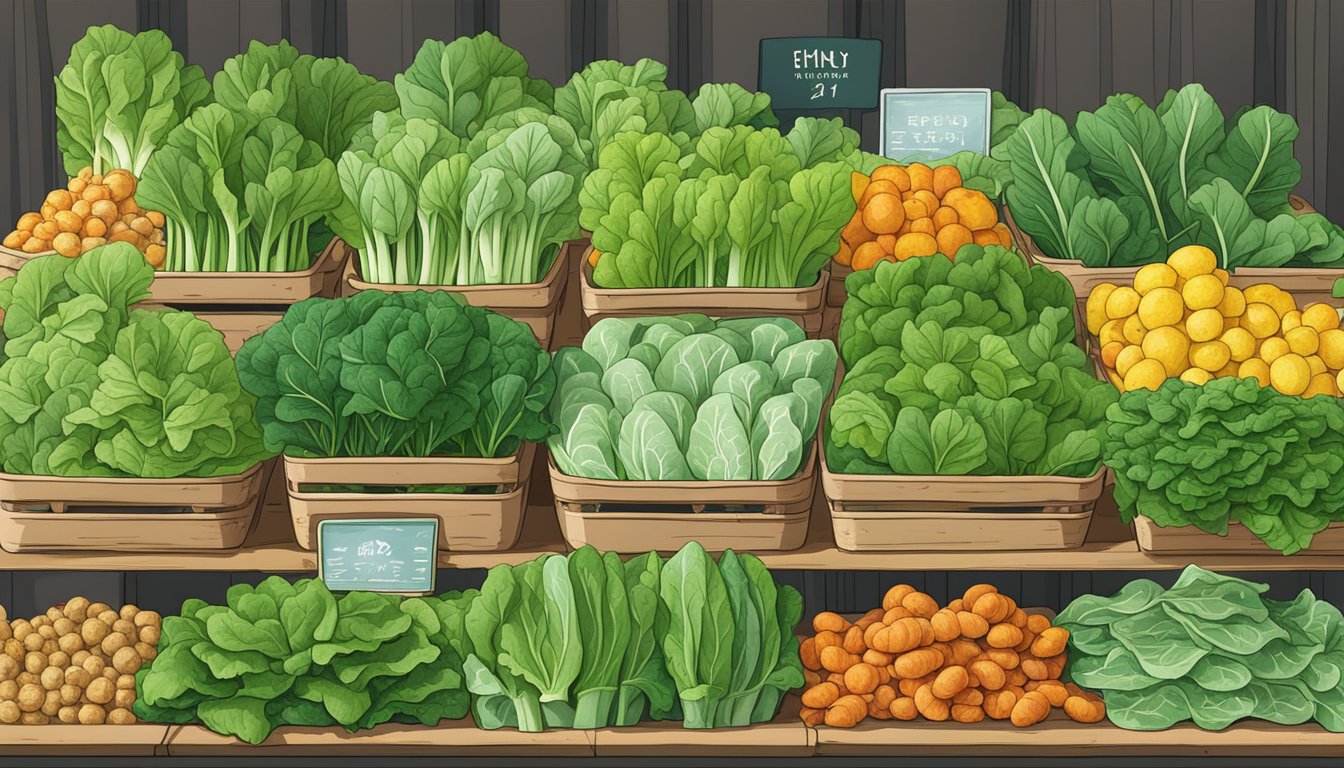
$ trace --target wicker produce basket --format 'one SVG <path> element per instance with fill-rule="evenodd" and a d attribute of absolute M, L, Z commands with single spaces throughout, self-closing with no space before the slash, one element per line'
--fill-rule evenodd
<path fill-rule="evenodd" d="M 1104 467 L 1089 477 L 905 476 L 832 473 L 822 455 L 822 483 L 831 515 L 837 547 L 847 551 L 1037 550 L 1077 548 L 1083 544 L 1095 507 L 1105 488 Z"/>
<path fill-rule="evenodd" d="M 323 520 L 341 518 L 437 518 L 439 522 L 439 549 L 454 551 L 499 551 L 513 546 L 520 535 L 535 445 L 526 443 L 513 456 L 487 459 L 459 458 L 356 457 L 317 459 L 283 457 L 291 517 L 298 545 L 310 551 L 316 545 L 318 524 Z M 415 493 L 325 492 L 310 490 L 312 486 L 430 486 L 453 485 L 494 487 L 493 493 Z"/>
<path fill-rule="evenodd" d="M 544 348 L 549 349 L 556 330 L 557 321 L 568 283 L 572 264 L 588 246 L 586 241 L 574 240 L 562 244 L 541 282 L 530 284 L 465 285 L 430 286 L 371 283 L 359 278 L 358 257 L 352 258 L 346 268 L 342 288 L 343 295 L 350 296 L 361 291 L 374 290 L 389 292 L 401 292 L 420 290 L 459 293 L 468 304 L 489 309 L 527 324 Z"/>
<path fill-rule="evenodd" d="M 1143 551 L 1155 555 L 1243 555 L 1247 554 L 1282 555 L 1268 546 L 1243 525 L 1233 522 L 1228 524 L 1228 533 L 1224 536 L 1206 532 L 1194 526 L 1162 527 L 1146 516 L 1140 515 L 1134 519 L 1134 527 L 1139 548 Z M 1344 554 L 1344 523 L 1335 522 L 1315 535 L 1309 548 L 1300 551 L 1293 556 L 1327 556 Z"/>
<path fill-rule="evenodd" d="M 580 291 L 583 311 L 589 325 L 607 317 L 643 317 L 698 313 L 717 318 L 728 317 L 784 317 L 795 320 L 811 338 L 819 338 L 830 278 L 829 271 L 823 270 L 814 284 L 804 288 L 679 288 L 611 289 L 598 287 L 592 281 L 592 267 L 587 263 L 591 246 L 582 258 Z"/>
<path fill-rule="evenodd" d="M 9 552 L 72 551 L 167 552 L 232 549 L 240 546 L 255 523 L 263 490 L 275 466 L 274 459 L 256 465 L 241 474 L 211 478 L 71 478 L 0 473 L 0 547 Z"/>
<path fill-rule="evenodd" d="M 596 480 L 565 475 L 552 461 L 548 464 L 556 511 L 563 537 L 573 549 L 589 544 L 600 550 L 631 554 L 654 550 L 671 553 L 693 540 L 711 551 L 785 551 L 800 548 L 805 540 L 815 493 L 816 442 L 796 475 L 784 481 L 680 481 L 656 482 Z"/>

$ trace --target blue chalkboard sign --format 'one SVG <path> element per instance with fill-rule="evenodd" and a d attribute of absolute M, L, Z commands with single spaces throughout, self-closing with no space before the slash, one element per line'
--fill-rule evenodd
<path fill-rule="evenodd" d="M 319 576 L 330 590 L 337 591 L 356 590 L 395 593 L 433 593 L 437 563 L 438 520 L 433 518 L 418 519 L 383 519 L 323 520 L 318 526 Z"/>
<path fill-rule="evenodd" d="M 880 40 L 837 37 L 791 37 L 761 39 L 759 48 L 758 89 L 770 95 L 773 110 L 802 110 L 871 109 L 877 106 L 882 45 Z"/>
<path fill-rule="evenodd" d="M 989 154 L 991 94 L 989 89 L 902 89 L 882 89 L 880 104 L 880 123 L 882 127 L 882 155 L 902 163 L 940 159 L 965 150 Z"/>

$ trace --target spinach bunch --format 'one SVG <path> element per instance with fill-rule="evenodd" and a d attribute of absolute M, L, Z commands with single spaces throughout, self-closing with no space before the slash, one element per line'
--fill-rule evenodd
<path fill-rule="evenodd" d="M 240 385 L 238 372 L 220 333 L 190 312 L 130 308 L 147 297 L 154 271 L 129 243 L 114 243 L 93 249 L 76 260 L 52 255 L 31 259 L 17 275 L 0 282 L 0 310 L 3 314 L 3 351 L 0 358 L 0 462 L 7 472 L 68 477 L 205 477 L 237 474 L 268 458 L 254 412 L 256 402 Z"/>
<path fill-rule="evenodd" d="M 803 683 L 794 628 L 801 618 L 803 600 L 795 589 L 779 586 L 757 557 L 725 552 L 717 562 L 694 542 L 665 562 L 653 552 L 623 562 L 615 553 L 601 554 L 587 546 L 567 556 L 549 555 L 519 566 L 495 566 L 465 613 L 464 627 L 469 651 L 464 665 L 475 721 L 480 727 L 539 731 L 545 728 L 595 728 L 633 725 L 645 718 L 683 720 L 686 728 L 739 727 L 773 719 L 784 694 Z"/>
<path fill-rule="evenodd" d="M 836 353 L 830 341 L 808 340 L 798 324 L 784 319 L 729 319 L 714 321 L 700 314 L 671 317 L 630 319 L 608 317 L 595 324 L 579 348 L 562 348 L 556 355 L 558 394 L 551 404 L 550 417 L 560 428 L 548 443 L 557 466 L 567 474 L 587 478 L 634 480 L 781 480 L 793 476 L 806 458 L 836 366 Z"/>
<path fill-rule="evenodd" d="M 846 280 L 847 295 L 839 337 L 847 370 L 830 413 L 826 445 L 828 465 L 844 473 L 931 475 L 1090 475 L 1097 470 L 1101 454 L 1100 426 L 1107 407 L 1117 399 L 1114 388 L 1092 376 L 1087 355 L 1074 345 L 1073 294 L 1062 276 L 1039 267 L 1027 267 L 1020 256 L 999 246 L 969 246 L 958 252 L 955 262 L 940 255 L 878 265 L 875 269 L 856 272 Z"/>
<path fill-rule="evenodd" d="M 992 150 L 993 157 L 1011 163 L 1012 183 L 1005 196 L 1016 221 L 1048 257 L 1079 260 L 1089 267 L 1124 266 L 1160 261 L 1181 245 L 1200 244 L 1215 250 L 1221 268 L 1294 266 L 1321 267 L 1344 264 L 1344 232 L 1319 214 L 1293 216 L 1287 197 L 1301 178 L 1301 166 L 1292 154 L 1298 128 L 1292 117 L 1265 106 L 1240 109 L 1226 120 L 1214 100 L 1200 84 L 1169 92 L 1155 109 L 1133 94 L 1114 94 L 1095 112 L 1081 112 L 1072 128 L 1059 116 L 1041 108 L 1019 122 L 1014 132 Z"/>
<path fill-rule="evenodd" d="M 1190 564 L 1170 590 L 1146 579 L 1131 582 L 1111 598 L 1091 595 L 1078 598 L 1060 613 L 1055 623 L 1070 630 L 1067 675 L 1075 684 L 1104 693 L 1108 719 L 1118 727 L 1136 730 L 1162 730 L 1191 719 L 1200 728 L 1219 731 L 1246 717 L 1291 725 L 1314 721 L 1332 732 L 1344 732 L 1344 619 L 1338 609 L 1304 589 L 1292 602 L 1265 599 L 1268 586 L 1206 571 Z"/>
<path fill-rule="evenodd" d="M 180 615 L 164 618 L 158 656 L 137 674 L 134 713 L 144 722 L 201 723 L 212 730 L 254 744 L 264 741 L 272 730 L 283 725 L 322 727 L 340 725 L 353 732 L 387 722 L 417 723 L 429 726 L 466 715 L 469 699 L 462 677 L 462 628 L 467 597 L 453 592 L 437 597 L 404 599 L 366 592 L 349 592 L 337 598 L 320 580 L 304 580 L 292 584 L 274 575 L 255 587 L 243 584 L 229 588 L 226 605 L 214 606 L 195 599 L 184 602 Z"/>
<path fill-rule="evenodd" d="M 1173 378 L 1154 391 L 1140 390 L 1125 393 L 1107 411 L 1103 436 L 1105 461 L 1115 472 L 1115 499 L 1125 522 L 1141 514 L 1164 526 L 1191 526 L 1225 536 L 1230 521 L 1240 522 L 1269 546 L 1288 555 L 1308 547 L 1313 537 L 1331 522 L 1344 520 L 1344 408 L 1335 397 L 1303 398 L 1285 395 L 1257 383 L 1254 379 L 1218 378 L 1199 387 Z"/>
<path fill-rule="evenodd" d="M 796 288 L 812 285 L 835 250 L 840 230 L 855 213 L 848 160 L 857 150 L 858 135 L 838 119 L 801 118 L 786 136 L 774 128 L 711 127 L 686 147 L 674 136 L 628 132 L 617 135 L 598 154 L 598 166 L 585 180 L 579 195 L 580 225 L 593 233 L 593 248 L 601 254 L 593 274 L 594 283 L 608 288 L 636 288 L 697 286 Z"/>
<path fill-rule="evenodd" d="M 310 457 L 361 456 L 501 456 L 515 452 L 523 441 L 543 441 L 552 431 L 546 412 L 556 384 L 549 357 L 525 324 L 468 304 L 448 292 L 384 292 L 368 291 L 346 299 L 309 299 L 290 308 L 279 323 L 246 342 L 238 354 L 238 371 L 244 387 L 257 396 L 257 413 L 268 443 L 292 455 Z"/>

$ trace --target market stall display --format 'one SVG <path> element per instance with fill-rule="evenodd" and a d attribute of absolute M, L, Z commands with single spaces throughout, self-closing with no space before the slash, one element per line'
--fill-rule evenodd
<path fill-rule="evenodd" d="M 815 487 L 810 476 L 821 409 L 834 381 L 837 358 L 832 342 L 807 339 L 799 326 L 788 319 L 709 319 L 702 314 L 638 319 L 608 318 L 595 323 L 580 348 L 564 347 L 556 354 L 557 392 L 549 412 L 559 431 L 549 441 L 558 516 L 567 540 L 576 545 L 592 543 L 620 551 L 675 549 L 693 538 L 714 547 L 789 549 L 802 545 Z M 630 504 L 665 505 L 664 510 L 638 513 Z M 719 508 L 745 504 L 762 507 L 758 510 Z"/>
<path fill-rule="evenodd" d="M 959 546 L 971 548 L 1056 548 L 1080 545 L 1101 487 L 1101 422 L 1116 394 L 1113 387 L 1096 379 L 1084 352 L 1073 344 L 1072 293 L 1065 279 L 1041 267 L 1028 267 L 1019 255 L 1000 246 L 964 245 L 954 261 L 938 254 L 895 263 L 883 262 L 849 277 L 839 347 L 847 370 L 829 412 L 822 473 L 839 546 L 848 549 L 937 548 L 945 541 L 947 526 L 977 530 L 974 538 L 958 538 Z M 1031 507 L 1014 516 L 972 508 L 993 506 Z"/>
<path fill-rule="evenodd" d="M 129 242 L 143 253 L 148 263 L 157 269 L 163 267 L 166 254 L 163 230 L 165 219 L 161 212 L 143 210 L 135 201 L 136 179 L 127 170 L 112 170 L 105 175 L 93 173 L 92 165 L 76 171 L 64 190 L 58 189 L 48 194 L 39 211 L 25 213 L 19 219 L 14 230 L 4 238 L 4 247 L 34 255 L 54 251 L 70 259 L 108 242 Z"/>
<path fill-rule="evenodd" d="M 928 595 L 902 583 L 887 591 L 881 608 L 875 608 L 853 623 L 832 612 L 817 613 L 812 622 L 814 633 L 799 646 L 808 687 L 802 696 L 801 718 L 810 725 L 850 728 L 867 719 L 953 721 L 969 725 L 986 719 L 1007 720 L 1017 727 L 1029 727 L 1043 720 L 1057 707 L 1075 721 L 1092 724 L 1103 719 L 1107 710 L 1100 697 L 1060 680 L 1066 669 L 1069 630 L 1052 624 L 1048 615 L 1027 612 L 991 585 L 975 585 L 943 608 Z"/>
<path fill-rule="evenodd" d="M 81 597 L 75 597 L 30 619 L 10 618 L 0 605 L 0 637 L 4 652 L 0 656 L 0 724 L 46 725 L 50 723 L 90 725 L 130 725 L 138 721 L 132 711 L 136 698 L 135 674 L 156 658 L 161 631 L 161 616 L 131 604 L 116 608 Z"/>
<path fill-rule="evenodd" d="M 530 443 L 545 440 L 553 431 L 547 410 L 556 386 L 550 359 L 524 324 L 440 292 L 369 292 L 342 299 L 311 299 L 293 306 L 279 323 L 242 346 L 237 361 L 242 386 L 257 397 L 257 415 L 269 443 L 282 451 L 295 534 L 302 547 L 314 547 L 318 522 L 329 517 L 400 513 L 441 518 L 440 546 L 446 549 L 499 549 L 511 547 L 519 532 L 531 465 Z"/>

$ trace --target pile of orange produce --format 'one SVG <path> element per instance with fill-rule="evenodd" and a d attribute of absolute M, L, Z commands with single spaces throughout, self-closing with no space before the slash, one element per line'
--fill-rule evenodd
<path fill-rule="evenodd" d="M 981 584 L 940 608 L 932 597 L 907 585 L 897 585 L 886 593 L 882 606 L 852 624 L 837 613 L 822 612 L 813 619 L 814 635 L 801 642 L 800 653 L 806 680 L 801 717 L 810 726 L 852 727 L 867 718 L 909 720 L 919 717 L 934 721 L 979 722 L 986 718 L 1011 721 L 1017 727 L 1028 727 L 1045 719 L 1057 707 L 1075 721 L 1092 724 L 1105 718 L 1105 707 L 1100 697 L 1059 679 L 1064 670 L 1069 632 L 1041 614 L 1029 614 L 993 586 Z"/>
<path fill-rule="evenodd" d="M 1011 236 L 1006 226 L 999 221 L 997 208 L 984 193 L 963 187 L 963 180 L 957 168 L 949 165 L 932 168 L 919 162 L 907 166 L 891 165 L 877 167 L 870 176 L 855 172 L 851 175 L 852 192 L 858 208 L 850 222 L 842 229 L 840 246 L 834 260 L 856 270 L 869 269 L 880 261 L 901 261 L 912 257 L 940 254 L 953 258 L 961 247 L 969 244 L 1011 246 Z"/>
<path fill-rule="evenodd" d="M 67 188 L 50 191 L 38 212 L 23 213 L 13 230 L 3 240 L 4 247 L 32 254 L 54 251 L 66 257 L 76 257 L 107 242 L 129 242 L 144 254 L 148 263 L 157 269 L 162 267 L 166 254 L 163 229 L 166 220 L 161 212 L 141 210 L 134 198 L 137 181 L 129 171 L 115 170 L 96 175 L 87 166 L 68 182 Z"/>

